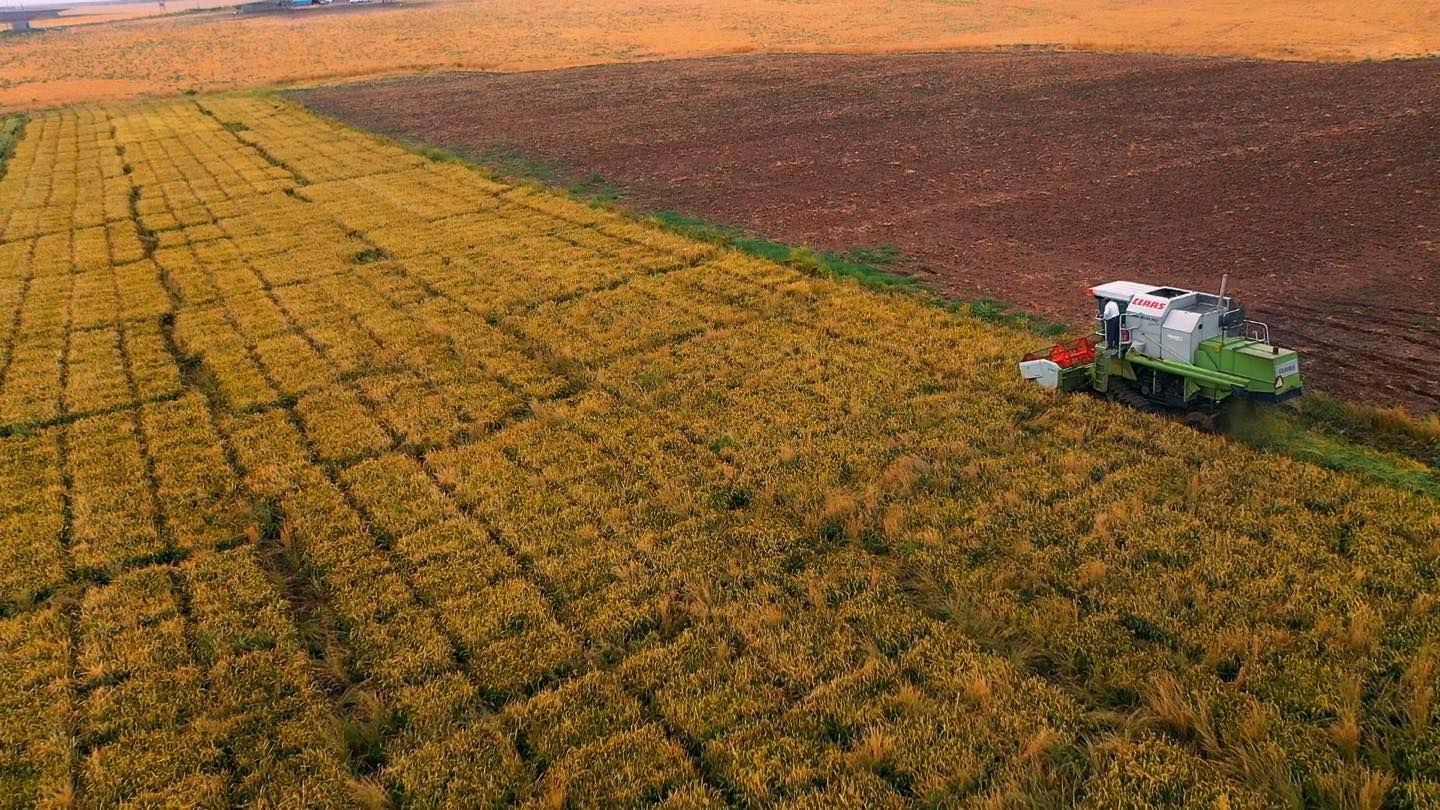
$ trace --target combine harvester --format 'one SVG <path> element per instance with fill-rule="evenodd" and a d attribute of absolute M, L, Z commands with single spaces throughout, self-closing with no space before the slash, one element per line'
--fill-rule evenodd
<path fill-rule="evenodd" d="M 1020 363 L 1021 375 L 1046 387 L 1069 391 L 1090 390 L 1142 410 L 1165 410 L 1184 413 L 1186 423 L 1210 432 L 1222 428 L 1223 405 L 1235 400 L 1284 401 L 1303 393 L 1297 351 L 1271 345 L 1268 325 L 1246 319 L 1243 308 L 1225 293 L 1228 275 L 1216 294 L 1118 280 L 1092 288 L 1100 327 L 1094 336 L 1026 355 Z"/>

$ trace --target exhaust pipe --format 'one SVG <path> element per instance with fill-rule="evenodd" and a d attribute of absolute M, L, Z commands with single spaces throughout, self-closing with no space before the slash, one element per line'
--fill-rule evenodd
<path fill-rule="evenodd" d="M 1228 284 L 1228 273 L 1223 274 L 1219 292 L 1219 299 L 1217 303 L 1216 311 L 1224 312 L 1228 311 L 1225 306 L 1225 295 Z"/>

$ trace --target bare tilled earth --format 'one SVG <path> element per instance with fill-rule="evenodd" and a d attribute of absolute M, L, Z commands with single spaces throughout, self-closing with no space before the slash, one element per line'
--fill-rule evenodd
<path fill-rule="evenodd" d="M 641 209 L 666 209 L 741 226 L 773 239 L 833 249 L 894 244 L 905 257 L 901 268 L 949 295 L 990 296 L 1079 324 L 1090 314 L 1087 286 L 1116 277 L 1214 289 L 1225 272 L 1255 318 L 1269 322 L 1276 341 L 1305 351 L 1309 383 L 1339 393 L 1427 412 L 1440 408 L 1440 64 L 1437 60 L 1351 64 L 1312 64 L 1049 53 L 864 56 L 752 57 L 612 66 L 526 74 L 423 77 L 298 92 L 299 99 L 319 110 L 377 130 L 447 147 L 475 157 L 511 149 L 530 160 L 556 163 L 578 181 L 600 174 Z"/>

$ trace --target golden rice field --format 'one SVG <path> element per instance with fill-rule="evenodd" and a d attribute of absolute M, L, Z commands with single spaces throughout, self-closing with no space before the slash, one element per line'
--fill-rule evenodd
<path fill-rule="evenodd" d="M 1439 513 L 1433 501 L 1249 449 L 1081 397 L 1058 398 L 1019 382 L 1011 361 L 1034 340 L 900 295 L 884 294 L 682 239 L 647 223 L 418 156 L 270 97 L 200 97 L 139 105 L 73 108 L 32 118 L 0 183 L 0 733 L 0 806 L 561 807 L 1435 807 L 1440 801 Z"/>

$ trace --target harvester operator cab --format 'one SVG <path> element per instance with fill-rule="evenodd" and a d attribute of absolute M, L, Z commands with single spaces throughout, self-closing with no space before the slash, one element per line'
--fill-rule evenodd
<path fill-rule="evenodd" d="M 1116 281 L 1094 287 L 1090 291 L 1096 300 L 1097 311 L 1096 317 L 1100 324 L 1106 349 L 1112 351 L 1121 351 L 1130 342 L 1130 338 L 1126 315 L 1131 302 L 1135 296 L 1152 291 L 1154 286 L 1125 281 Z"/>
<path fill-rule="evenodd" d="M 1123 353 L 1134 344 L 1153 356 L 1169 359 L 1167 348 L 1179 338 L 1176 332 L 1192 333 L 1196 336 L 1243 336 L 1247 322 L 1245 311 L 1231 296 L 1217 295 L 1172 287 L 1163 287 L 1127 281 L 1115 281 L 1093 287 L 1090 292 L 1096 301 L 1097 317 L 1107 349 Z M 1192 345 L 1180 359 L 1188 361 Z"/>

